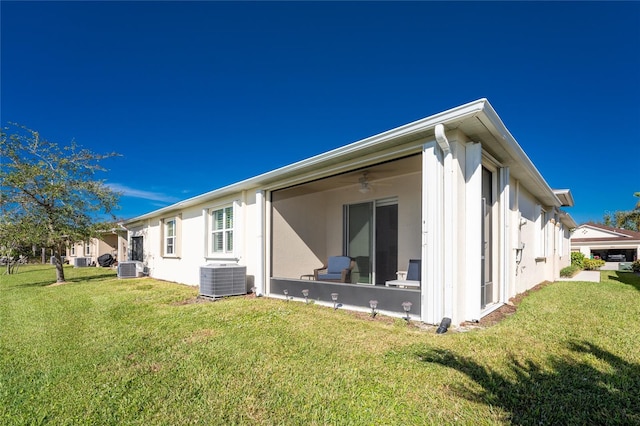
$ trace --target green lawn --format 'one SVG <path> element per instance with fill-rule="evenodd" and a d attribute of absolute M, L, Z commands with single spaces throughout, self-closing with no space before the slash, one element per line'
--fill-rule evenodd
<path fill-rule="evenodd" d="M 215 424 L 355 425 L 478 424 L 640 424 L 640 277 L 631 273 L 602 271 L 602 283 L 559 282 L 532 293 L 519 305 L 517 312 L 494 327 L 436 335 L 433 330 L 407 326 L 403 320 L 361 315 L 311 304 L 247 297 L 234 297 L 215 302 L 193 303 L 198 289 L 150 279 L 117 280 L 111 271 L 98 268 L 66 269 L 68 284 L 50 287 L 56 276 L 52 266 L 27 266 L 16 275 L 0 277 L 0 424 L 135 424 L 146 425 Z"/>

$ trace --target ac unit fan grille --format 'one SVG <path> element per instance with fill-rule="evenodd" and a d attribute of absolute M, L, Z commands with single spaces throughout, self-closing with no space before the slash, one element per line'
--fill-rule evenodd
<path fill-rule="evenodd" d="M 135 261 L 133 262 L 120 262 L 118 265 L 118 269 L 117 276 L 120 278 L 134 278 L 138 277 L 138 270 L 140 269 L 140 265 Z"/>
<path fill-rule="evenodd" d="M 235 295 L 241 295 L 246 294 L 246 266 L 205 266 L 200 268 L 200 295 L 211 297 L 219 297 Z"/>
<path fill-rule="evenodd" d="M 77 267 L 85 267 L 89 266 L 90 259 L 88 258 L 81 257 L 79 258 L 75 258 L 74 262 L 74 266 Z"/>

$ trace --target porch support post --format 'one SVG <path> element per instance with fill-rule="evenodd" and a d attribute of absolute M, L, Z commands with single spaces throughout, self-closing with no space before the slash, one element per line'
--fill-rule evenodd
<path fill-rule="evenodd" d="M 479 320 L 481 308 L 480 293 L 481 295 L 482 273 L 481 253 L 483 241 L 481 228 L 482 214 L 482 149 L 480 143 L 471 142 L 466 144 L 465 177 L 466 182 L 465 187 L 465 278 L 463 294 L 465 312 L 460 312 L 460 320 Z"/>
<path fill-rule="evenodd" d="M 257 213 L 257 224 L 256 228 L 257 230 L 256 253 L 256 269 L 254 281 L 254 285 L 256 288 L 256 295 L 264 295 L 265 287 L 265 246 L 264 242 L 265 226 L 265 206 L 264 191 L 258 190 L 255 198 Z"/>
<path fill-rule="evenodd" d="M 432 141 L 423 145 L 422 164 L 422 251 L 421 316 L 422 322 L 437 324 L 443 315 L 443 225 L 443 158 L 441 150 L 436 142 Z"/>
<path fill-rule="evenodd" d="M 454 236 L 454 196 L 457 191 L 453 184 L 453 157 L 451 144 L 447 138 L 442 124 L 438 124 L 435 129 L 436 139 L 442 150 L 443 160 L 443 187 L 442 208 L 443 212 L 442 217 L 443 221 L 442 225 L 443 233 L 442 237 L 443 269 L 443 317 L 453 318 L 453 292 L 454 270 L 454 261 L 455 257 L 454 250 L 455 241 Z"/>
<path fill-rule="evenodd" d="M 499 229 L 501 233 L 499 239 L 499 258 L 500 265 L 499 269 L 500 273 L 498 280 L 500 287 L 500 302 L 506 303 L 508 299 L 510 280 L 510 268 L 513 257 L 511 253 L 511 245 L 510 208 L 510 171 L 508 167 L 501 167 L 499 170 L 499 208 L 500 222 Z"/>

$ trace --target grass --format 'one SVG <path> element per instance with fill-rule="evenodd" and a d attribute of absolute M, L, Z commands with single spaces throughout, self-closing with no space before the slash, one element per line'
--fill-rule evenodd
<path fill-rule="evenodd" d="M 442 335 L 381 316 L 376 318 L 314 305 L 263 298 L 235 297 L 215 302 L 193 303 L 198 289 L 150 279 L 117 280 L 112 272 L 97 268 L 66 269 L 68 284 L 50 287 L 56 276 L 52 266 L 27 266 L 16 275 L 0 277 L 0 424 L 114 424 L 164 425 L 169 424 L 318 424 L 640 424 L 640 275 L 603 270 L 601 283 L 558 282 L 531 293 L 521 302 L 516 313 L 492 327 Z"/>

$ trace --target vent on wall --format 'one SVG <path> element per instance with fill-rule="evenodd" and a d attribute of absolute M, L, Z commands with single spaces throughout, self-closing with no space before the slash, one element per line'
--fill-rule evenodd
<path fill-rule="evenodd" d="M 138 261 L 129 261 L 125 262 L 119 262 L 117 269 L 117 276 L 120 278 L 134 278 L 143 276 L 145 267 L 142 262 Z"/>
<path fill-rule="evenodd" d="M 89 266 L 90 262 L 90 258 L 79 257 L 74 259 L 74 267 L 85 267 Z"/>
<path fill-rule="evenodd" d="M 246 288 L 246 266 L 232 265 L 208 265 L 200 267 L 200 295 L 214 298 L 233 295 L 243 295 L 247 293 Z"/>

